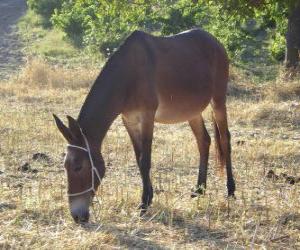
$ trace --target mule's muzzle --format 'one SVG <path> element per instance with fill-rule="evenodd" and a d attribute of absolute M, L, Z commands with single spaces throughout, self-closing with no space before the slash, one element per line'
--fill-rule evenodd
<path fill-rule="evenodd" d="M 85 223 L 89 221 L 89 211 L 87 210 L 82 210 L 84 209 L 81 210 L 77 209 L 79 210 L 72 211 L 71 214 L 75 222 L 81 224 L 81 223 Z"/>
<path fill-rule="evenodd" d="M 76 223 L 83 223 L 88 222 L 89 218 L 89 203 L 90 198 L 87 196 L 82 196 L 80 197 L 70 197 L 69 203 L 70 207 L 70 211 L 73 218 Z"/>

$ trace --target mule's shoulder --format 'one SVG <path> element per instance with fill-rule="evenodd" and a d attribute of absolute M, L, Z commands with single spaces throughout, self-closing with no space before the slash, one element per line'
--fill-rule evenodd
<path fill-rule="evenodd" d="M 149 61 L 153 62 L 154 60 L 154 51 L 153 53 L 154 48 L 152 42 L 152 38 L 153 36 L 143 31 L 137 30 L 136 30 L 130 34 L 127 38 L 124 44 L 125 44 L 124 49 L 125 50 L 122 50 L 127 52 L 128 58 L 134 58 L 134 61 L 144 62 L 146 61 L 150 62 Z"/>

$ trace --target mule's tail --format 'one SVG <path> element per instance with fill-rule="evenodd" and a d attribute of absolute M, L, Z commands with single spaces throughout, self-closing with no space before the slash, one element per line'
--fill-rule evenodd
<path fill-rule="evenodd" d="M 222 176 L 224 172 L 224 168 L 226 160 L 225 157 L 226 157 L 222 149 L 221 142 L 220 132 L 217 124 L 215 119 L 213 115 L 212 116 L 214 130 L 215 148 L 216 163 L 219 167 L 219 171 Z"/>

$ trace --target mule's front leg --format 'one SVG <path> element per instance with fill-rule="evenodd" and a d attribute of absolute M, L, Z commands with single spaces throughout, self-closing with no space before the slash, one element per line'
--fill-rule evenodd
<path fill-rule="evenodd" d="M 150 177 L 151 159 L 151 143 L 150 141 L 146 141 L 143 143 L 148 144 L 143 147 L 139 161 L 139 167 L 141 174 L 143 186 L 143 191 L 142 196 L 141 203 L 139 207 L 141 210 L 141 215 L 145 212 L 152 202 L 153 194 L 153 190 L 151 181 Z"/>
<path fill-rule="evenodd" d="M 150 177 L 151 159 L 151 153 L 153 133 L 154 121 L 154 113 L 146 113 L 141 116 L 140 133 L 140 142 L 139 142 L 141 150 L 139 160 L 138 158 L 138 163 L 142 179 L 143 186 L 143 190 L 141 203 L 139 207 L 141 210 L 141 215 L 146 211 L 148 207 L 152 202 L 153 194 L 153 190 L 151 181 Z"/>
<path fill-rule="evenodd" d="M 123 114 L 123 121 L 126 128 L 128 132 L 132 142 L 136 156 L 137 164 L 138 164 L 142 179 L 143 189 L 141 203 L 139 207 L 141 210 L 141 215 L 145 213 L 149 205 L 151 204 L 153 196 L 153 190 L 151 181 L 150 177 L 151 159 L 151 151 L 153 134 L 154 120 L 154 112 L 148 112 Z"/>

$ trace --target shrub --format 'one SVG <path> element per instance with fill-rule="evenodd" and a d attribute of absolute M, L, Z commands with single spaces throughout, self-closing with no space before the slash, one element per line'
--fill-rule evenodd
<path fill-rule="evenodd" d="M 276 33 L 274 37 L 271 41 L 270 44 L 269 49 L 273 58 L 278 61 L 283 61 L 285 56 L 285 43 L 286 45 L 285 37 L 279 33 Z"/>
<path fill-rule="evenodd" d="M 62 7 L 62 8 L 59 12 L 57 9 L 51 19 L 52 23 L 56 26 L 63 30 L 74 44 L 78 46 L 82 46 L 83 38 L 85 33 L 88 28 L 88 24 L 95 15 L 93 14 L 94 9 L 92 5 L 88 6 L 85 5 L 85 1 L 77 1 L 73 2 L 65 2 Z"/>
<path fill-rule="evenodd" d="M 168 9 L 166 17 L 161 19 L 162 25 L 162 34 L 167 35 L 177 33 L 181 31 L 195 27 L 200 27 L 217 37 L 226 48 L 231 58 L 238 58 L 244 49 L 244 45 L 251 38 L 244 29 L 241 28 L 242 20 L 226 15 L 219 6 L 213 6 L 200 1 L 196 3 L 186 0 L 180 0 L 174 5 Z"/>
<path fill-rule="evenodd" d="M 52 15 L 53 14 L 55 9 L 60 9 L 62 5 L 63 1 L 64 0 L 27 0 L 28 5 L 30 9 L 34 10 L 36 13 L 41 15 L 44 17 L 49 20 Z"/>
<path fill-rule="evenodd" d="M 168 35 L 172 34 L 195 27 L 200 27 L 208 31 L 217 37 L 224 45 L 228 52 L 231 59 L 238 64 L 242 63 L 270 61 L 271 56 L 277 60 L 281 60 L 283 56 L 285 43 L 284 36 L 286 24 L 286 18 L 281 15 L 280 9 L 272 5 L 266 14 L 259 10 L 252 19 L 247 18 L 243 13 L 232 15 L 224 10 L 222 6 L 212 1 L 198 0 L 200 1 L 180 0 L 73 0 L 28 0 L 29 6 L 38 13 L 48 18 L 57 27 L 64 31 L 66 35 L 75 45 L 87 47 L 93 52 L 98 51 L 108 57 L 130 33 L 137 29 L 143 30 L 157 34 Z M 273 32 L 276 34 L 271 37 L 269 45 L 265 43 Z M 247 19 L 254 22 L 247 23 Z"/>
<path fill-rule="evenodd" d="M 140 1 L 141 3 L 131 4 L 129 5 L 127 1 L 116 1 L 104 0 L 100 1 L 92 0 L 76 0 L 72 2 L 64 3 L 60 11 L 56 11 L 52 18 L 52 23 L 65 31 L 67 35 L 71 40 L 75 41 L 77 45 L 83 45 L 88 46 L 94 49 L 100 50 L 103 54 L 108 55 L 115 49 L 126 36 L 136 29 L 146 29 L 151 27 L 151 19 L 152 17 L 149 10 L 152 8 L 149 2 L 147 5 L 146 1 Z"/>

